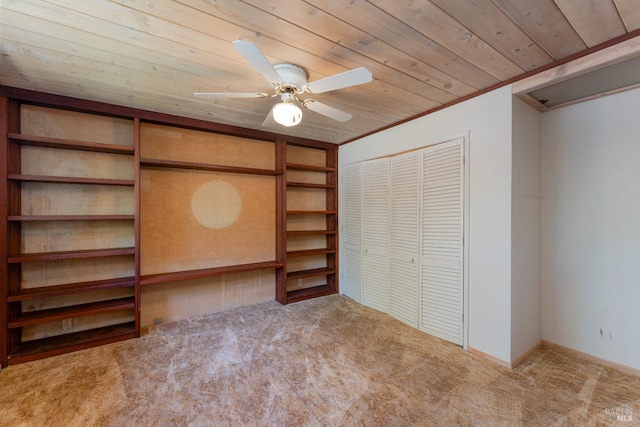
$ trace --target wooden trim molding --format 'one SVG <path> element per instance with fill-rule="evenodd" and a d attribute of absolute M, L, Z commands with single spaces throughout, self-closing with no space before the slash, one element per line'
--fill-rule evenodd
<path fill-rule="evenodd" d="M 609 367 L 619 370 L 625 373 L 637 376 L 640 376 L 640 370 L 626 365 L 621 364 L 605 359 L 586 353 L 567 347 L 547 341 L 543 340 L 541 345 L 544 347 L 555 350 L 593 362 L 602 364 Z"/>
<path fill-rule="evenodd" d="M 472 347 L 469 347 L 469 352 L 484 359 L 494 363 L 501 366 L 508 368 L 511 368 L 511 363 L 508 362 L 500 359 L 496 357 L 476 349 Z"/>
<path fill-rule="evenodd" d="M 517 357 L 512 360 L 510 364 L 510 368 L 514 368 L 518 365 L 530 355 L 542 346 L 542 341 L 539 341 L 539 342 L 535 344 L 521 354 Z"/>
<path fill-rule="evenodd" d="M 471 347 L 469 348 L 469 352 L 475 355 L 487 360 L 491 362 L 510 369 L 514 368 L 524 360 L 536 350 L 542 346 L 542 340 L 525 351 L 520 355 L 514 359 L 510 362 L 505 361 L 481 351 Z"/>
<path fill-rule="evenodd" d="M 627 60 L 636 57 L 640 55 L 640 36 L 635 37 L 617 44 L 589 54 L 538 73 L 532 76 L 525 78 L 513 83 L 512 88 L 512 93 L 517 96 L 523 94 L 554 84 Z"/>
<path fill-rule="evenodd" d="M 621 56 L 632 54 L 625 50 L 633 50 L 633 46 L 640 41 L 640 29 L 635 30 L 582 51 L 545 65 L 512 78 L 485 88 L 450 102 L 383 127 L 343 142 L 337 145 L 344 145 L 363 138 L 397 126 L 431 114 L 508 85 L 525 80 L 547 71 L 563 67 L 568 63 L 593 54 L 603 50 L 608 50 L 609 54 L 613 51 L 618 51 L 617 53 L 622 57 L 619 61 L 630 58 L 632 56 L 623 57 Z M 609 66 L 615 62 L 610 62 Z M 548 85 L 553 82 L 547 82 Z"/>

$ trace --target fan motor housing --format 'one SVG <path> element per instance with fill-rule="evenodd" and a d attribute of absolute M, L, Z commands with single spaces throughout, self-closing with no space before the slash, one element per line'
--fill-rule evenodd
<path fill-rule="evenodd" d="M 296 65 L 292 64 L 283 63 L 279 64 L 273 65 L 273 67 L 280 76 L 287 86 L 294 87 L 298 91 L 302 91 L 302 89 L 307 83 L 307 76 L 305 71 L 300 67 Z"/>

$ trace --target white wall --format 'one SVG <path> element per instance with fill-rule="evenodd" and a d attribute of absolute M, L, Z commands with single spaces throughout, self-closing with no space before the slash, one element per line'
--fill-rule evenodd
<path fill-rule="evenodd" d="M 517 359 L 539 344 L 541 340 L 541 299 L 540 268 L 541 210 L 541 114 L 537 111 L 515 97 L 513 101 L 512 190 L 511 256 L 512 260 L 511 269 L 511 362 Z"/>
<path fill-rule="evenodd" d="M 640 370 L 640 114 L 640 90 L 635 90 L 548 112 L 542 115 L 542 339 L 548 341 Z"/>
<path fill-rule="evenodd" d="M 462 103 L 404 124 L 341 146 L 339 152 L 340 170 L 346 164 L 410 150 L 457 137 L 469 131 L 469 156 L 466 160 L 469 164 L 470 179 L 469 198 L 470 223 L 466 242 L 469 246 L 469 347 L 506 362 L 511 362 L 511 182 L 512 162 L 511 141 L 512 137 L 511 126 L 512 105 L 511 88 L 507 86 Z"/>

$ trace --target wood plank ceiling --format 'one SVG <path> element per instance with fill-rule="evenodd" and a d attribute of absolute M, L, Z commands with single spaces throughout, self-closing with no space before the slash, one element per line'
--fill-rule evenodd
<path fill-rule="evenodd" d="M 194 91 L 269 91 L 267 84 L 230 43 L 239 38 L 256 43 L 272 63 L 289 62 L 305 68 L 311 81 L 365 65 L 375 76 L 372 83 L 315 96 L 317 100 L 353 114 L 351 121 L 340 123 L 306 110 L 301 124 L 292 128 L 278 127 L 270 131 L 335 143 L 344 142 L 460 99 L 605 42 L 622 37 L 640 28 L 640 0 L 241 0 L 2 0 L 0 10 L 1 61 L 0 84 L 251 128 L 258 130 L 276 99 L 195 100 Z"/>

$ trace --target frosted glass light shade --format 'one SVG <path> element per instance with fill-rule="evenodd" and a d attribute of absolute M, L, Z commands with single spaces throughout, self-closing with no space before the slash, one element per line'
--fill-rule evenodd
<path fill-rule="evenodd" d="M 291 102 L 283 101 L 283 102 L 276 104 L 273 108 L 272 112 L 274 120 L 278 123 L 282 125 L 287 127 L 294 126 L 300 123 L 302 116 L 302 112 L 300 108 Z"/>

